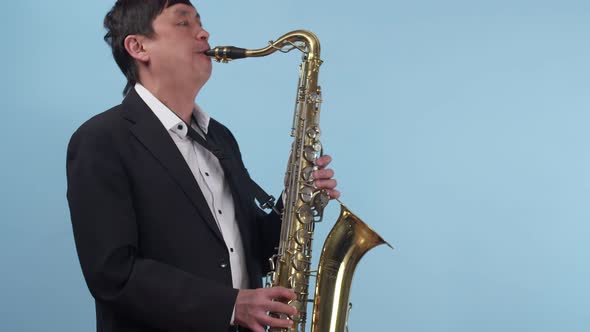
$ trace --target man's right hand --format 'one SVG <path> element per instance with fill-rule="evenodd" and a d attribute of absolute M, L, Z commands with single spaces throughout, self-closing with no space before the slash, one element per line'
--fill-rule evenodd
<path fill-rule="evenodd" d="M 296 309 L 284 303 L 275 300 L 292 300 L 297 298 L 293 291 L 283 287 L 273 287 L 271 288 L 247 289 L 239 290 L 236 300 L 234 322 L 237 325 L 248 328 L 254 332 L 265 332 L 265 326 L 284 328 L 288 328 L 292 326 L 292 321 L 288 319 L 275 318 L 268 315 L 267 312 L 286 314 L 292 317 L 298 313 Z"/>

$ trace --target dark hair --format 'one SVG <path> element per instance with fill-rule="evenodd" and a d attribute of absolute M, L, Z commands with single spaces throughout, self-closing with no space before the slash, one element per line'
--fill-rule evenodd
<path fill-rule="evenodd" d="M 124 96 L 138 81 L 138 68 L 136 62 L 129 54 L 125 48 L 124 42 L 127 35 L 137 34 L 149 37 L 153 36 L 153 22 L 158 15 L 165 9 L 169 1 L 167 0 L 118 0 L 110 11 L 106 15 L 104 21 L 104 26 L 107 31 L 103 39 L 111 46 L 113 56 L 117 64 L 127 79 L 127 83 L 123 91 Z"/>

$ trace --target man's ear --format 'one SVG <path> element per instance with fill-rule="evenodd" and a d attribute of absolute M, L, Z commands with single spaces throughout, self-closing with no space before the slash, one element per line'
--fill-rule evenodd
<path fill-rule="evenodd" d="M 144 48 L 143 43 L 146 37 L 139 35 L 129 35 L 124 39 L 124 44 L 125 48 L 132 58 L 142 62 L 146 62 L 149 61 L 149 55 Z"/>

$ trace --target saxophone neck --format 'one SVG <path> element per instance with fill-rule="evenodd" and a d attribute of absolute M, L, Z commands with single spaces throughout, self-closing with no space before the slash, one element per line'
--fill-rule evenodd
<path fill-rule="evenodd" d="M 294 49 L 298 49 L 310 60 L 320 59 L 320 43 L 318 38 L 312 32 L 304 30 L 296 30 L 287 33 L 280 37 L 275 41 L 270 41 L 268 46 L 258 49 L 247 49 L 230 46 L 218 46 L 205 52 L 206 55 L 214 57 L 216 61 L 225 63 L 231 60 L 239 59 L 249 57 L 263 57 L 274 53 L 278 51 L 286 53 Z"/>

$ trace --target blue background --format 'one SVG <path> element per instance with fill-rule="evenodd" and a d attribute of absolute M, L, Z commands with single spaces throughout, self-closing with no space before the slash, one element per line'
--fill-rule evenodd
<path fill-rule="evenodd" d="M 258 48 L 287 31 L 303 28 L 316 32 L 322 43 L 323 64 L 320 77 L 324 92 L 322 123 L 324 148 L 332 156 L 345 203 L 397 248 L 395 252 L 380 246 L 367 254 L 356 271 L 352 292 L 351 331 L 590 331 L 590 172 L 589 133 L 590 109 L 590 2 L 570 0 L 552 1 L 367 0 L 363 1 L 262 0 L 258 1 L 195 1 L 211 36 L 210 43 Z M 45 1 L 23 0 L 4 3 L 0 15 L 2 36 L 0 99 L 2 112 L 0 185 L 0 268 L 0 329 L 4 331 L 94 331 L 94 305 L 82 278 L 75 251 L 66 199 L 65 150 L 70 135 L 85 119 L 120 102 L 124 80 L 103 41 L 102 19 L 113 1 Z M 293 53 L 214 66 L 214 75 L 197 99 L 204 109 L 235 131 L 252 175 L 272 192 L 279 193 L 286 162 L 299 55 Z M 318 226 L 318 239 L 325 237 L 332 221 Z M 335 219 L 339 209 L 332 203 L 327 219 Z"/>

